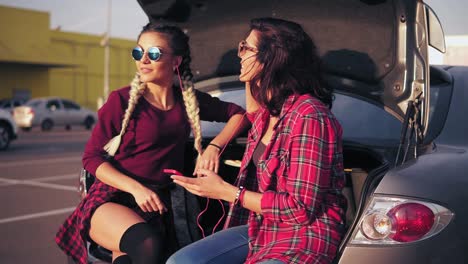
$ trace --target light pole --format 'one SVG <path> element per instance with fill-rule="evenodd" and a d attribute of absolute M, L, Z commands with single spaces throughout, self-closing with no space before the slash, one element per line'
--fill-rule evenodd
<path fill-rule="evenodd" d="M 109 93 L 109 89 L 110 67 L 110 35 L 111 27 L 112 5 L 112 0 L 108 0 L 107 17 L 107 30 L 104 37 L 103 41 L 105 49 L 104 50 L 104 86 L 103 97 L 103 101 L 104 103 L 107 99 Z"/>

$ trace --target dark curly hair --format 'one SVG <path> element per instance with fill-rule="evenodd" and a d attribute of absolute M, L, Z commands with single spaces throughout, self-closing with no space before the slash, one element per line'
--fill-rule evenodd
<path fill-rule="evenodd" d="M 299 24 L 290 21 L 274 18 L 257 18 L 250 21 L 250 31 L 255 30 L 258 34 L 258 42 L 257 46 L 258 52 L 256 55 L 257 61 L 263 65 L 263 69 L 251 80 L 252 94 L 256 101 L 265 106 L 274 117 L 279 115 L 283 104 L 287 97 L 292 94 L 304 94 L 308 93 L 316 97 L 331 108 L 333 97 L 333 91 L 331 87 L 327 87 L 323 81 L 321 66 L 321 62 L 317 48 L 312 39 L 303 29 Z"/>

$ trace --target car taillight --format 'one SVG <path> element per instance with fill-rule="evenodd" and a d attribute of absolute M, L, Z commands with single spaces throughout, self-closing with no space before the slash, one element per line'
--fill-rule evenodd
<path fill-rule="evenodd" d="M 429 232 L 432 228 L 435 220 L 435 216 L 431 209 L 423 204 L 415 203 L 405 203 L 397 206 L 390 210 L 387 214 L 392 220 L 392 224 L 394 231 L 390 236 L 393 240 L 401 242 L 409 242 L 417 240 L 421 238 Z"/>
<path fill-rule="evenodd" d="M 438 233 L 449 224 L 454 214 L 446 208 L 433 203 L 401 198 L 383 197 L 378 196 L 372 199 L 361 218 L 350 242 L 352 244 L 399 244 L 413 242 L 425 239 Z"/>

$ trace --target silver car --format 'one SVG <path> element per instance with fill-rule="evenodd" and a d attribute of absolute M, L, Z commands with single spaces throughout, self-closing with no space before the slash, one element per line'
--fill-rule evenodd
<path fill-rule="evenodd" d="M 61 126 L 66 128 L 67 130 L 76 125 L 83 126 L 87 129 L 91 129 L 93 125 L 97 120 L 97 116 L 95 112 L 89 109 L 85 108 L 70 100 L 56 97 L 44 97 L 29 100 L 24 105 L 14 108 L 13 114 L 16 124 L 23 130 L 28 131 L 35 127 L 39 127 L 44 131 L 49 131 L 55 126 Z"/>
<path fill-rule="evenodd" d="M 343 125 L 344 133 L 343 151 L 347 182 L 344 192 L 348 201 L 346 233 L 340 245 L 334 264 L 441 264 L 468 264 L 467 237 L 468 214 L 466 208 L 468 180 L 468 123 L 465 116 L 468 111 L 468 67 L 429 66 L 428 54 L 430 46 L 441 51 L 445 51 L 443 31 L 435 13 L 421 0 L 293 0 L 289 1 L 269 0 L 248 0 L 227 1 L 216 0 L 194 1 L 137 0 L 151 20 L 171 20 L 180 24 L 189 34 L 193 53 L 192 70 L 195 74 L 197 88 L 220 98 L 241 104 L 245 97 L 243 84 L 238 82 L 239 66 L 236 44 L 246 36 L 249 20 L 254 17 L 271 16 L 299 21 L 313 37 L 321 52 L 327 84 L 334 88 L 336 95 L 332 110 Z M 230 142 L 221 158 L 220 174 L 232 183 L 236 180 L 239 162 L 243 156 L 246 140 L 244 134 Z M 212 207 L 200 222 L 208 234 L 222 215 L 221 209 Z M 220 131 L 220 126 L 205 123 L 202 129 L 205 145 Z M 195 154 L 191 142 L 187 142 L 185 168 L 187 175 L 193 170 Z M 110 254 L 91 242 L 89 256 L 110 261 Z"/>
<path fill-rule="evenodd" d="M 0 151 L 6 150 L 9 146 L 12 140 L 16 139 L 17 137 L 17 127 L 11 115 L 8 111 L 0 109 Z"/>

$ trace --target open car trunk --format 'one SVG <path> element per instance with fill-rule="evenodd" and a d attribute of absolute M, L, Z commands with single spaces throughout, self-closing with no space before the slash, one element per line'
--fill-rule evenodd
<path fill-rule="evenodd" d="M 393 149 L 386 149 L 383 153 L 381 148 L 376 149 L 351 142 L 345 142 L 344 147 L 344 164 L 346 176 L 346 184 L 343 193 L 347 199 L 348 203 L 346 214 L 346 228 L 351 230 L 366 202 L 384 175 L 390 168 Z M 244 152 L 244 145 L 233 142 L 228 148 L 229 150 L 223 154 L 219 171 L 219 175 L 223 175 L 229 183 L 234 184 L 238 171 L 238 166 Z M 208 211 L 201 216 L 200 222 L 205 234 L 211 234 L 216 226 L 216 231 L 222 230 L 226 215 L 223 216 L 221 205 L 215 200 L 210 200 L 208 207 Z M 186 161 L 194 160 L 196 156 L 191 144 L 188 143 L 186 153 Z M 207 202 L 207 198 L 200 198 L 201 209 L 205 208 Z M 186 169 L 185 173 L 190 173 L 193 171 L 194 163 Z M 224 209 L 226 213 L 230 204 L 223 202 Z M 204 140 L 204 144 L 209 143 L 211 138 Z M 346 239 L 343 239 L 342 245 L 346 244 Z M 222 216 L 223 218 L 218 225 L 218 222 Z"/>
<path fill-rule="evenodd" d="M 421 96 L 427 89 L 426 76 L 428 71 L 427 62 L 427 37 L 424 33 L 427 13 L 422 1 L 410 0 L 358 0 L 354 1 L 344 0 L 291 0 L 287 1 L 271 0 L 240 0 L 236 1 L 220 0 L 186 1 L 164 0 L 138 0 L 150 20 L 156 21 L 160 20 L 174 22 L 186 30 L 189 36 L 192 53 L 192 69 L 198 82 L 211 78 L 238 74 L 240 69 L 239 59 L 237 55 L 237 43 L 246 37 L 250 19 L 267 16 L 292 20 L 300 23 L 312 37 L 319 48 L 323 60 L 329 83 L 336 89 L 359 97 L 381 106 L 403 121 L 408 101 L 420 96 L 425 100 L 429 100 L 428 96 Z M 421 120 L 426 120 L 424 115 Z"/>

